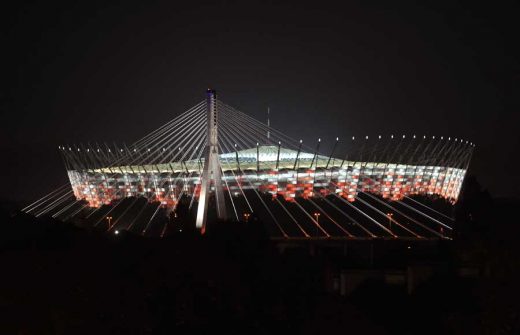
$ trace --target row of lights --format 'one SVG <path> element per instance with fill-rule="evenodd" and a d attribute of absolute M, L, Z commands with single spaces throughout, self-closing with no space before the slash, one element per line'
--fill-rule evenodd
<path fill-rule="evenodd" d="M 454 142 L 460 141 L 462 143 L 465 141 L 462 139 L 454 138 Z M 466 140 L 465 143 L 475 147 L 475 144 Z M 417 137 L 416 135 L 412 135 L 413 140 L 414 139 L 418 138 Z M 378 139 L 382 139 L 382 135 L 378 135 Z M 394 139 L 394 135 L 390 135 L 390 139 Z M 440 140 L 444 140 L 444 136 L 440 136 Z M 301 138 L 299 141 L 300 144 L 304 142 Z M 405 139 L 407 135 L 402 135 L 402 138 Z M 365 138 L 367 141 L 369 138 L 368 134 Z M 428 137 L 425 135 L 423 135 L 423 139 L 425 139 Z M 354 141 L 356 136 L 352 136 L 352 140 Z M 338 142 L 340 137 L 336 137 L 336 141 Z M 432 140 L 436 138 L 436 136 L 432 136 Z M 321 138 L 318 138 L 318 142 L 321 142 Z M 448 140 L 451 141 L 451 137 L 448 137 Z M 281 141 L 278 141 L 278 144 L 281 145 Z M 256 145 L 259 146 L 259 142 L 257 142 Z M 234 144 L 235 148 L 237 147 L 237 144 Z"/>
<path fill-rule="evenodd" d="M 113 226 L 112 227 L 111 222 L 113 218 L 112 216 L 106 216 L 106 220 L 108 221 L 108 230 L 110 230 Z M 244 216 L 246 218 L 246 222 L 250 215 L 251 214 L 245 213 Z M 120 233 L 119 230 L 115 230 L 114 233 L 116 235 L 118 235 Z M 176 218 L 178 217 L 178 216 L 176 212 L 174 214 L 175 219 Z M 180 229 L 179 232 L 182 232 L 182 229 Z"/>
<path fill-rule="evenodd" d="M 315 218 L 317 224 L 319 224 L 319 218 L 321 215 L 322 214 L 318 212 L 314 212 L 313 214 Z M 393 213 L 388 213 L 386 214 L 389 219 L 389 228 L 391 228 Z M 246 212 L 246 213 L 243 214 L 244 220 L 246 222 L 248 222 L 251 214 Z M 111 220 L 114 218 L 111 216 L 107 216 L 106 218 L 108 222 L 109 231 L 111 228 Z M 115 230 L 113 234 L 117 235 L 119 234 L 119 230 Z M 410 245 L 406 248 L 411 249 Z M 182 232 L 182 228 L 178 231 Z"/>
<path fill-rule="evenodd" d="M 475 144 L 466 140 L 466 142 L 465 143 L 475 147 Z M 59 146 L 57 147 L 61 150 L 66 150 L 65 146 Z M 378 139 L 382 139 L 382 135 L 378 135 Z M 390 135 L 390 139 L 394 139 L 394 135 Z M 413 139 L 416 139 L 417 135 L 412 135 Z M 300 144 L 304 142 L 301 138 L 299 141 Z M 402 135 L 402 138 L 405 139 L 407 135 Z M 365 138 L 367 141 L 369 138 L 368 134 Z M 423 139 L 425 139 L 428 137 L 425 135 L 423 135 Z M 352 140 L 354 141 L 356 136 L 352 136 Z M 336 137 L 336 141 L 338 142 L 340 137 Z M 455 138 L 454 140 L 455 142 L 459 141 L 459 139 Z M 87 148 L 86 152 L 90 152 L 90 148 Z M 440 139 L 443 140 L 445 136 L 441 136 Z M 137 153 L 137 149 L 134 148 L 133 151 Z M 72 151 L 72 150 L 71 146 L 67 150 Z M 318 138 L 318 142 L 321 142 L 321 138 Z M 437 138 L 434 136 L 432 136 L 432 140 L 433 139 Z M 451 141 L 451 137 L 448 137 L 448 140 Z M 281 145 L 281 141 L 278 141 L 278 144 Z M 77 148 L 77 151 L 80 152 L 80 148 Z M 163 148 L 163 152 L 166 151 L 166 148 Z M 120 153 L 121 152 L 125 151 L 122 149 L 120 149 Z M 465 141 L 461 139 L 460 139 L 461 143 Z M 181 149 L 183 148 L 179 147 L 179 151 L 183 150 Z M 196 145 L 195 150 L 199 149 Z M 99 148 L 95 151 L 100 152 Z M 259 142 L 257 142 L 256 145 L 259 146 Z M 234 144 L 235 148 L 237 147 L 237 144 Z M 111 149 L 108 149 L 108 152 L 111 152 Z M 150 150 L 148 147 L 147 151 L 150 152 Z"/>
<path fill-rule="evenodd" d="M 65 146 L 59 146 L 57 147 L 61 150 L 67 150 Z M 94 151 L 100 152 L 100 148 L 97 148 L 97 150 L 91 150 Z M 68 150 L 71 151 L 72 151 L 72 147 L 68 147 Z M 89 152 L 90 152 L 90 148 L 87 148 L 86 151 Z M 78 153 L 80 151 L 82 150 L 79 148 L 77 148 Z M 137 152 L 137 148 L 136 150 L 134 147 L 133 152 Z M 179 151 L 181 151 L 183 147 L 179 147 Z M 120 152 L 124 152 L 124 150 L 120 148 Z M 108 148 L 108 152 L 111 152 L 111 150 L 112 149 Z M 151 149 L 148 148 L 147 150 L 149 153 Z M 163 152 L 166 151 L 166 148 L 163 148 Z M 198 150 L 198 146 L 197 147 L 196 145 L 195 150 Z M 236 144 L 235 145 L 236 147 Z"/>

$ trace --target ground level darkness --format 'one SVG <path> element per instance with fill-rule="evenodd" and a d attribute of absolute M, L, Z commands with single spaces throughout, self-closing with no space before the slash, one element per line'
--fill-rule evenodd
<path fill-rule="evenodd" d="M 265 334 L 280 333 L 322 334 L 333 331 L 375 334 L 513 334 L 519 331 L 518 298 L 520 292 L 517 283 L 520 278 L 517 239 L 519 226 L 508 219 L 518 203 L 494 200 L 478 189 L 468 192 L 457 208 L 456 234 L 453 241 L 314 241 L 273 241 L 259 222 L 250 222 L 246 225 L 220 223 L 202 237 L 189 231 L 170 235 L 162 239 L 145 237 L 127 232 L 115 235 L 45 220 L 37 221 L 28 216 L 2 213 L 0 297 L 0 334 L 156 334 L 189 333 Z"/>

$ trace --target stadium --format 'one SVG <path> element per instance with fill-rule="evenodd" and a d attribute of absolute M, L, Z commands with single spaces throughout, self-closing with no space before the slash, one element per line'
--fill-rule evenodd
<path fill-rule="evenodd" d="M 436 238 L 449 239 L 452 231 L 450 213 L 428 206 L 430 199 L 444 199 L 447 204 L 454 204 L 458 199 L 475 144 L 461 139 L 443 136 L 410 135 L 334 138 L 325 149 L 321 138 L 311 145 L 295 139 L 253 118 L 218 100 L 214 90 L 208 90 L 206 99 L 131 145 L 59 145 L 70 182 L 25 208 L 26 212 L 39 216 L 48 215 L 61 220 L 115 232 L 125 230 L 148 236 L 163 236 L 192 227 L 204 233 L 210 224 L 224 220 L 242 224 L 253 220 L 262 222 L 272 238 L 295 239 L 356 239 L 389 238 L 414 239 Z"/>

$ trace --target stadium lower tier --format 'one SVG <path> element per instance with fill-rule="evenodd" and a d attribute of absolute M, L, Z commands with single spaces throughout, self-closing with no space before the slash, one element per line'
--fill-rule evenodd
<path fill-rule="evenodd" d="M 257 171 L 246 166 L 242 167 L 235 165 L 225 170 L 226 164 L 222 164 L 223 172 L 223 190 L 230 195 L 243 195 L 245 190 L 256 190 L 260 192 L 267 192 L 290 201 L 300 197 L 305 198 L 336 194 L 351 202 L 355 201 L 360 191 L 376 194 L 390 200 L 401 200 L 404 196 L 419 195 L 434 195 L 445 198 L 455 203 L 459 195 L 466 170 L 452 167 L 403 165 L 377 163 L 352 163 L 340 167 L 308 169 L 264 169 Z M 159 201 L 166 207 L 172 208 L 183 195 L 198 196 L 201 177 L 200 168 L 166 169 L 162 166 L 149 166 L 136 167 L 115 167 L 83 171 L 69 170 L 68 174 L 76 199 L 87 201 L 90 207 L 98 207 L 126 197 L 144 197 L 152 201 Z"/>

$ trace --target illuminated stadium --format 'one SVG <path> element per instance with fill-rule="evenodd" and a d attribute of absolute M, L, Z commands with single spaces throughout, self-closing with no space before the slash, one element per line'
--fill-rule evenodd
<path fill-rule="evenodd" d="M 255 219 L 266 225 L 272 238 L 412 238 L 450 238 L 452 221 L 449 215 L 425 205 L 419 199 L 444 199 L 453 205 L 458 199 L 474 147 L 471 142 L 447 136 L 403 135 L 333 138 L 323 150 L 325 140 L 318 139 L 312 144 L 303 143 L 229 106 L 217 99 L 215 91 L 208 90 L 206 99 L 131 145 L 88 145 L 58 146 L 62 154 L 70 183 L 28 206 L 23 210 L 36 216 L 49 215 L 56 218 L 113 231 L 126 230 L 145 235 L 162 237 L 176 231 L 191 224 L 204 234 L 208 225 L 220 220 L 235 221 L 239 224 Z"/>

